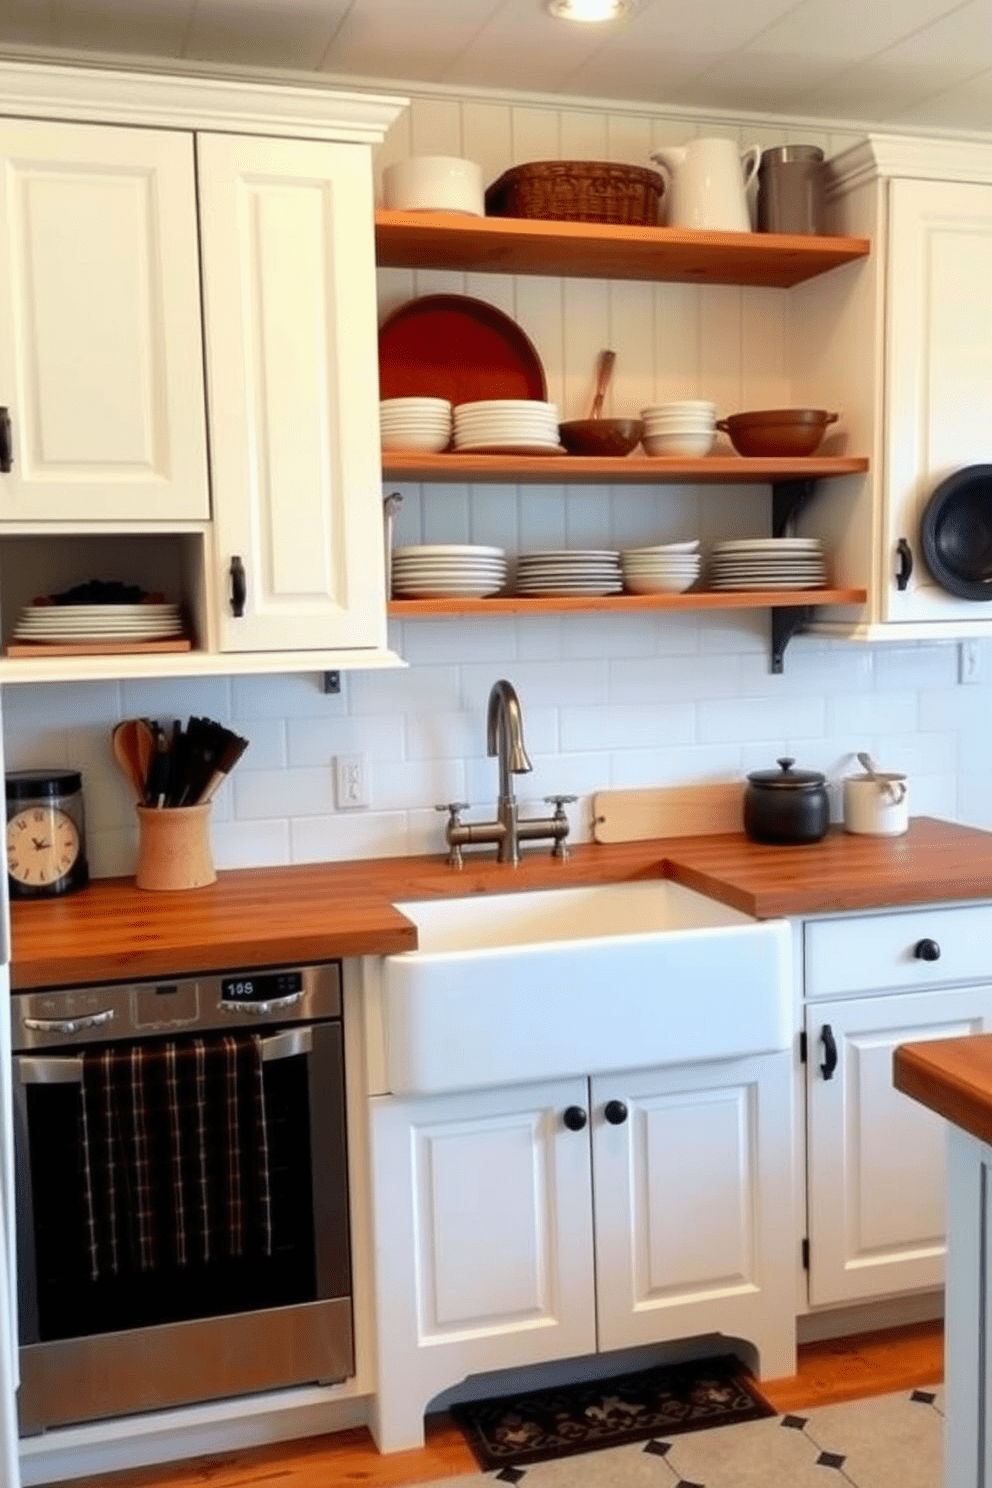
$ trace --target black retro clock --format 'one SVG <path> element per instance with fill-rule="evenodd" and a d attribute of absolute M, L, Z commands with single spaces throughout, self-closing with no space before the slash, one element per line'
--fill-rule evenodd
<path fill-rule="evenodd" d="M 86 851 L 81 772 L 63 769 L 36 769 L 9 772 L 6 777 L 6 840 L 8 885 L 11 898 L 35 898 L 54 897 L 85 886 L 89 879 Z"/>

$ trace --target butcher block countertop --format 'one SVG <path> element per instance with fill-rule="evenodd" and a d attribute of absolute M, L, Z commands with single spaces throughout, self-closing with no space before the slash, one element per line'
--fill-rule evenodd
<path fill-rule="evenodd" d="M 843 912 L 940 901 L 992 899 L 992 833 L 919 816 L 905 836 L 894 838 L 852 836 L 835 827 L 821 843 L 799 847 L 758 845 L 738 833 L 577 845 L 565 861 L 554 860 L 545 846 L 529 852 L 517 869 L 473 853 L 460 871 L 449 866 L 443 855 L 339 862 L 221 872 L 215 884 L 188 892 L 149 892 L 136 889 L 133 878 L 103 879 L 61 899 L 12 902 L 12 985 L 15 990 L 144 977 L 290 964 L 403 951 L 416 947 L 416 927 L 393 907 L 396 901 L 668 877 L 759 918 Z"/>
<path fill-rule="evenodd" d="M 975 1034 L 899 1046 L 893 1054 L 893 1082 L 898 1089 L 984 1142 L 992 1144 L 992 1034 Z"/>

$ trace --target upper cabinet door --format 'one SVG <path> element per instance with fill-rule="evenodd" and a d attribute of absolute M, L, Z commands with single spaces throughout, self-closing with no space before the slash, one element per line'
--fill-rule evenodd
<path fill-rule="evenodd" d="M 909 543 L 915 562 L 908 588 L 898 590 L 893 576 L 888 586 L 886 619 L 896 621 L 992 622 L 992 604 L 958 598 L 937 585 L 925 567 L 920 536 L 921 517 L 934 490 L 943 479 L 965 465 L 990 462 L 992 452 L 992 185 L 898 180 L 890 184 L 888 329 L 886 355 L 887 403 L 886 462 L 888 573 L 896 574 L 896 545 L 901 537 Z"/>
<path fill-rule="evenodd" d="M 221 651 L 295 650 L 384 646 L 386 637 L 371 159 L 365 146 L 207 135 L 198 137 L 202 256 L 214 510 L 214 552 Z"/>
<path fill-rule="evenodd" d="M 0 522 L 206 520 L 209 514 L 192 134 L 178 132 L 29 121 L 0 121 L 0 404 L 10 410 L 13 468 L 0 475 Z"/>

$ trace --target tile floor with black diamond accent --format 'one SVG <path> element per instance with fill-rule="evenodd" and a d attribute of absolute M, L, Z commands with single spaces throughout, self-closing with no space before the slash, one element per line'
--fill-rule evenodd
<path fill-rule="evenodd" d="M 419 1488 L 481 1488 L 490 1483 L 507 1483 L 523 1488 L 940 1488 L 942 1477 L 944 1409 L 942 1385 L 796 1411 L 762 1420 L 648 1441 L 495 1472 L 454 1477 Z"/>

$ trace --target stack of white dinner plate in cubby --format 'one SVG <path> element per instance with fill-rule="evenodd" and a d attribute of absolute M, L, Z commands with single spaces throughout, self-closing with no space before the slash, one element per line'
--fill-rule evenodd
<path fill-rule="evenodd" d="M 609 550 L 535 550 L 519 554 L 517 561 L 515 589 L 518 594 L 536 596 L 563 595 L 606 595 L 622 593 L 623 585 L 619 552 Z"/>
<path fill-rule="evenodd" d="M 458 404 L 454 409 L 454 450 L 465 453 L 480 452 L 498 454 L 555 454 L 563 452 L 559 437 L 557 404 L 529 399 L 495 399 Z"/>
<path fill-rule="evenodd" d="M 380 402 L 380 427 L 381 447 L 383 451 L 406 451 L 439 452 L 447 448 L 451 440 L 452 422 L 452 404 L 444 398 L 410 396 L 387 399 Z"/>
<path fill-rule="evenodd" d="M 391 554 L 392 594 L 397 598 L 487 597 L 498 593 L 505 587 L 507 576 L 507 560 L 505 551 L 497 547 L 469 544 L 398 546 Z"/>
<path fill-rule="evenodd" d="M 701 570 L 701 560 L 699 539 L 625 550 L 621 555 L 621 561 L 625 591 L 633 594 L 676 593 L 687 591 L 698 578 Z"/>
<path fill-rule="evenodd" d="M 826 583 L 826 569 L 821 541 L 816 538 L 782 538 L 728 540 L 715 543 L 711 553 L 708 574 L 709 587 L 716 590 L 758 590 L 820 588 Z"/>

